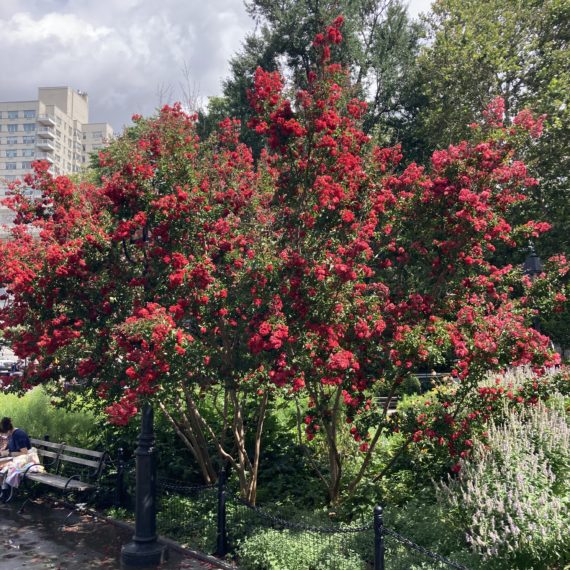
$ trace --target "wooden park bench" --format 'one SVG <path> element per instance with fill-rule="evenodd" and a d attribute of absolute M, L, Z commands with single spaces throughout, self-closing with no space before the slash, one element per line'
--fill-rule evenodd
<path fill-rule="evenodd" d="M 377 404 L 380 409 L 384 409 L 388 401 L 389 400 L 388 407 L 387 411 L 388 415 L 395 413 L 397 406 L 399 402 L 400 398 L 394 395 L 390 400 L 388 396 L 380 396 L 375 399 Z"/>
<path fill-rule="evenodd" d="M 95 451 L 54 442 L 43 439 L 35 439 L 31 438 L 32 445 L 37 451 L 40 463 L 46 470 L 39 473 L 33 470 L 33 465 L 28 466 L 24 472 L 22 482 L 24 486 L 31 483 L 50 487 L 64 494 L 72 494 L 83 495 L 91 492 L 95 493 L 99 488 L 101 477 L 110 457 L 106 451 Z M 30 500 L 29 496 L 20 509 L 20 513 L 26 504 Z"/>

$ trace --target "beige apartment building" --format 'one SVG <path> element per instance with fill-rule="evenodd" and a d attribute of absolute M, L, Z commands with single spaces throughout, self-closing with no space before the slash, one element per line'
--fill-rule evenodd
<path fill-rule="evenodd" d="M 50 171 L 55 175 L 76 173 L 89 164 L 89 153 L 104 146 L 113 136 L 113 129 L 106 123 L 89 123 L 88 94 L 67 87 L 43 87 L 38 89 L 38 100 L 6 102 L 0 102 L 0 196 L 4 195 L 9 183 L 22 177 L 31 170 L 32 161 L 43 159 L 50 163 Z M 3 208 L 0 212 L 0 223 L 5 223 L 7 213 Z"/>
<path fill-rule="evenodd" d="M 105 146 L 113 137 L 113 128 L 107 123 L 89 123 L 82 126 L 82 142 L 83 164 L 88 166 L 91 153 Z"/>

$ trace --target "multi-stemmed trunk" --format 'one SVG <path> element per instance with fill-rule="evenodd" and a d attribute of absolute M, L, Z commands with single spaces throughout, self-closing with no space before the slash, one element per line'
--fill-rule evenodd
<path fill-rule="evenodd" d="M 325 400 L 334 402 L 332 407 L 326 408 L 326 412 L 321 415 L 320 419 L 323 425 L 327 451 L 328 476 L 324 475 L 312 457 L 311 462 L 320 479 L 326 487 L 329 499 L 331 505 L 337 504 L 341 499 L 341 493 L 344 485 L 349 494 L 354 492 L 366 474 L 377 445 L 382 433 L 382 428 L 380 424 L 370 441 L 367 451 L 363 452 L 363 460 L 356 474 L 349 480 L 343 481 L 344 473 L 343 469 L 344 457 L 339 448 L 339 427 L 342 420 L 340 403 L 342 394 L 342 387 L 337 387 L 332 394 L 327 392 Z M 391 402 L 395 396 L 396 383 L 387 399 L 381 412 L 380 421 L 386 419 Z M 375 476 L 376 481 L 388 471 L 392 464 L 391 461 L 385 470 Z M 410 444 L 406 441 L 402 450 Z M 313 399 L 317 398 L 319 394 L 313 394 Z M 302 417 L 299 412 L 298 418 Z"/>
<path fill-rule="evenodd" d="M 217 434 L 200 411 L 189 388 L 184 386 L 182 395 L 177 395 L 172 403 L 177 411 L 175 414 L 165 403 L 160 403 L 160 409 L 186 447 L 190 450 L 200 469 L 206 485 L 216 483 L 218 474 L 215 467 L 217 457 L 232 467 L 238 478 L 241 497 L 255 505 L 257 490 L 257 484 L 261 453 L 261 443 L 268 402 L 268 392 L 260 396 L 254 438 L 253 451 L 249 454 L 245 443 L 248 435 L 244 421 L 244 408 L 246 395 L 241 393 L 234 387 L 228 387 L 225 392 L 223 409 L 219 410 L 224 427 Z"/>

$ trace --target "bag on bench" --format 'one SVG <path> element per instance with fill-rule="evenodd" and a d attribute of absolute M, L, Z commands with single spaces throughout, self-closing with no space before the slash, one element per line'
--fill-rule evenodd
<path fill-rule="evenodd" d="M 45 473 L 45 468 L 41 464 L 36 447 L 32 447 L 25 455 L 20 455 L 12 458 L 12 460 L 5 465 L 0 472 L 4 475 L 6 483 L 12 487 L 18 488 L 22 480 L 24 473 Z"/>

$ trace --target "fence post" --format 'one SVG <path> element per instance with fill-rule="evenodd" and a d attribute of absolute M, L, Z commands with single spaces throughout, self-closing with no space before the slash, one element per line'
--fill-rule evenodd
<path fill-rule="evenodd" d="M 217 545 L 216 554 L 221 557 L 225 556 L 227 553 L 227 543 L 226 520 L 226 491 L 225 487 L 226 481 L 226 472 L 225 468 L 222 468 L 218 478 L 218 499 L 217 522 Z"/>
<path fill-rule="evenodd" d="M 374 509 L 374 530 L 375 538 L 374 543 L 375 547 L 374 564 L 374 570 L 385 570 L 385 552 L 384 535 L 383 514 L 383 510 L 381 506 L 377 505 Z"/>
<path fill-rule="evenodd" d="M 115 501 L 115 507 L 123 507 L 125 502 L 124 500 L 125 496 L 124 475 L 125 470 L 124 457 L 124 449 L 120 447 L 117 453 L 117 471 L 116 478 Z"/>

